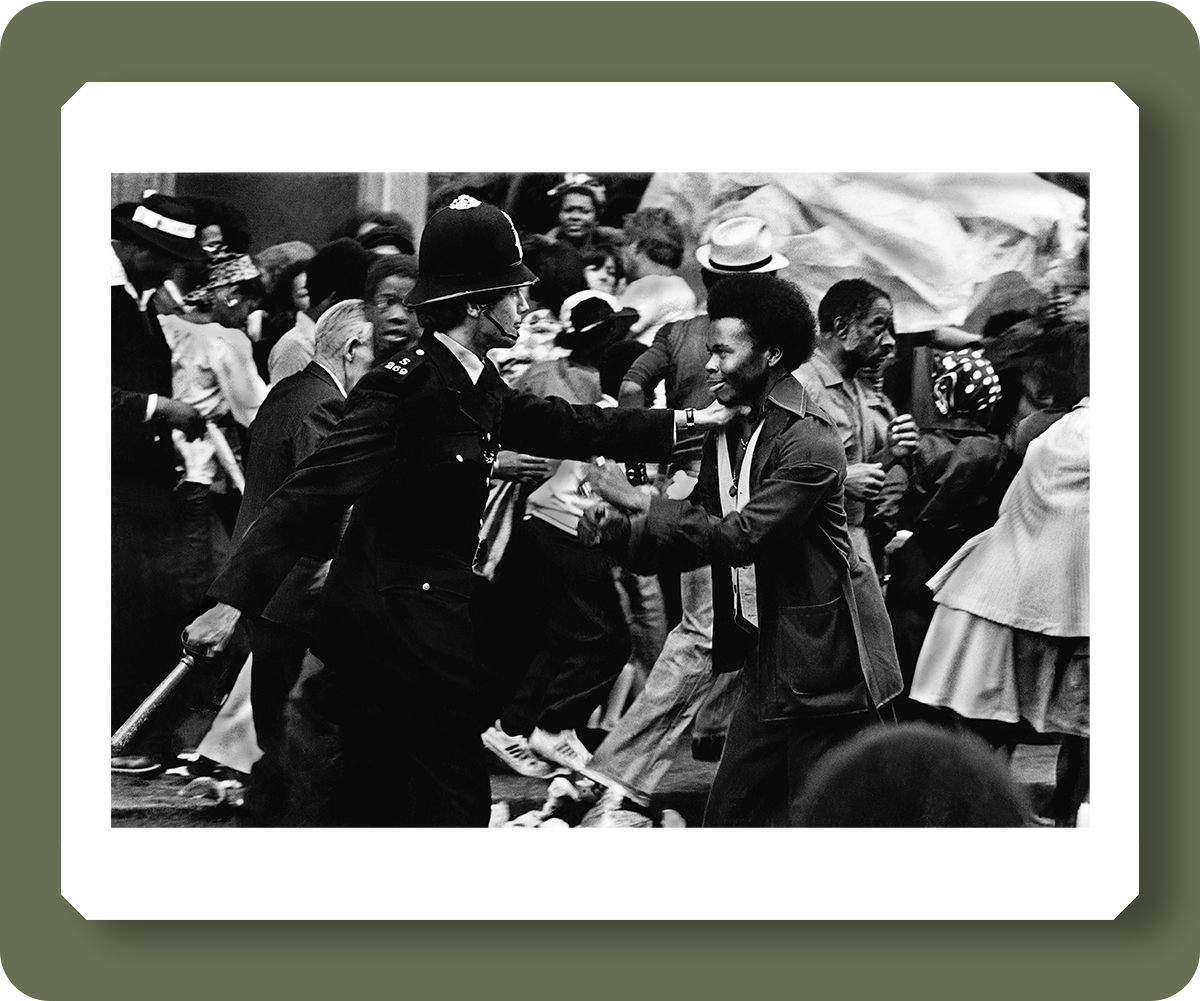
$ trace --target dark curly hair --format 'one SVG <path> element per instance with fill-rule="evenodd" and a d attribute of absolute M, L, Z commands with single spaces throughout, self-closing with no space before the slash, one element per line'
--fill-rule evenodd
<path fill-rule="evenodd" d="M 188 196 L 182 199 L 192 207 L 195 213 L 197 234 L 210 225 L 220 226 L 222 233 L 222 242 L 227 250 L 241 254 L 249 253 L 251 242 L 251 235 L 247 218 L 243 212 L 232 204 L 222 199 L 202 196 Z"/>
<path fill-rule="evenodd" d="M 400 254 L 381 257 L 371 263 L 365 277 L 363 297 L 366 301 L 372 299 L 383 281 L 389 277 L 406 278 L 416 280 L 419 275 L 418 262 L 414 256 Z"/>
<path fill-rule="evenodd" d="M 530 247 L 523 260 L 527 267 L 540 279 L 530 292 L 531 297 L 557 314 L 561 309 L 564 300 L 573 293 L 585 290 L 588 286 L 584 270 L 584 260 L 578 251 L 566 244 L 540 242 Z"/>
<path fill-rule="evenodd" d="M 314 307 L 333 294 L 335 302 L 351 298 L 362 298 L 365 278 L 373 257 L 355 241 L 348 238 L 341 238 L 322 246 L 308 264 L 307 271 L 310 299 Z"/>
<path fill-rule="evenodd" d="M 802 291 L 792 282 L 769 273 L 727 276 L 712 289 L 708 302 L 708 316 L 714 321 L 725 318 L 736 318 L 747 324 L 751 336 L 759 345 L 781 349 L 783 369 L 790 371 L 808 359 L 812 352 L 816 333 L 816 327 L 810 306 Z"/>
<path fill-rule="evenodd" d="M 891 300 L 888 293 L 864 279 L 855 278 L 836 282 L 826 293 L 818 306 L 818 319 L 821 332 L 828 334 L 833 332 L 835 321 L 840 317 L 852 323 L 864 319 L 872 306 L 880 297 Z"/>

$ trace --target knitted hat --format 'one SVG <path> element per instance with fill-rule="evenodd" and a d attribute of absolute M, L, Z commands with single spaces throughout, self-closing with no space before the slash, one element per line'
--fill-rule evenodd
<path fill-rule="evenodd" d="M 273 290 L 278 276 L 297 262 L 306 262 L 312 259 L 315 252 L 312 246 L 302 241 L 288 241 L 267 247 L 253 256 L 255 263 L 260 270 L 263 281 L 269 291 Z"/>

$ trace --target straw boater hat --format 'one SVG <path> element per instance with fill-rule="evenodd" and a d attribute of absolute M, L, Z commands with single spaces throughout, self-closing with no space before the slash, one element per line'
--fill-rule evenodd
<path fill-rule="evenodd" d="M 177 260 L 199 262 L 205 260 L 205 254 L 196 239 L 197 231 L 194 211 L 185 201 L 152 192 L 139 203 L 118 205 L 111 212 L 111 237 L 117 240 L 138 242 L 158 249 Z"/>
<path fill-rule="evenodd" d="M 524 265 L 521 243 L 511 219 L 505 212 L 468 195 L 459 195 L 446 207 L 435 213 L 428 222 L 421 237 L 418 259 L 419 277 L 405 304 L 411 308 L 475 293 L 499 291 L 531 285 L 537 281 L 537 276 Z"/>
<path fill-rule="evenodd" d="M 696 258 L 702 267 L 710 272 L 736 274 L 773 272 L 789 265 L 788 259 L 774 250 L 771 234 L 764 220 L 751 216 L 730 218 L 713 228 L 709 242 L 696 250 Z"/>

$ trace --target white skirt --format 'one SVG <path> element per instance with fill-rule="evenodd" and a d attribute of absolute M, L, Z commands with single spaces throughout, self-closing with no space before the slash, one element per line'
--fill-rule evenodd
<path fill-rule="evenodd" d="M 1016 723 L 1024 719 L 1039 732 L 1090 735 L 1090 649 L 1087 637 L 1053 637 L 1014 629 L 944 605 L 937 607 L 916 665 L 910 698 L 925 704 L 949 709 L 966 718 Z"/>

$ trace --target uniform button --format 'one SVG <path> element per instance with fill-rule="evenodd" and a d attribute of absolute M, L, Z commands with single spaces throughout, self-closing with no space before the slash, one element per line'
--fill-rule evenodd
<path fill-rule="evenodd" d="M 430 583 L 426 582 L 422 584 L 422 590 L 425 591 L 429 591 L 430 589 Z"/>
<path fill-rule="evenodd" d="M 425 352 L 424 351 L 424 350 L 419 348 L 414 352 L 419 356 L 423 356 Z"/>
<path fill-rule="evenodd" d="M 461 454 L 457 454 L 455 455 L 456 461 L 463 462 L 463 456 Z"/>

